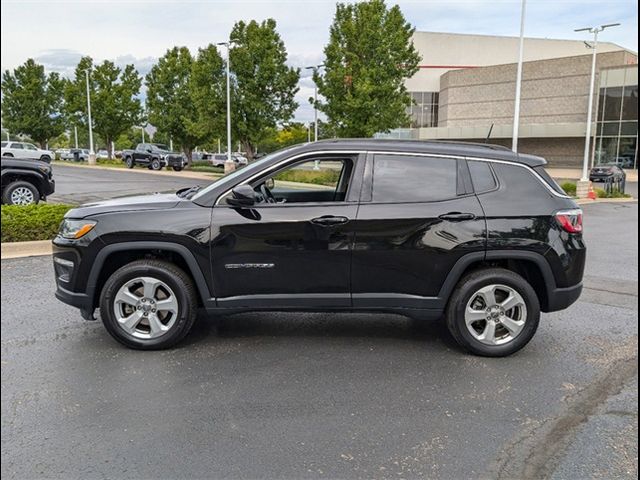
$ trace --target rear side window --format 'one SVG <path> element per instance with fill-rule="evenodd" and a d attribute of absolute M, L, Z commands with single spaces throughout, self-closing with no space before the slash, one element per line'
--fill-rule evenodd
<path fill-rule="evenodd" d="M 7 146 L 7 142 L 1 142 L 1 148 L 6 148 Z"/>
<path fill-rule="evenodd" d="M 497 184 L 493 173 L 490 166 L 487 162 L 475 161 L 468 161 L 468 164 L 471 175 L 475 193 L 481 193 L 490 191 L 496 188 Z"/>
<path fill-rule="evenodd" d="M 457 179 L 458 175 L 457 160 L 453 159 L 402 155 L 376 155 L 374 158 L 372 198 L 374 202 L 408 203 L 413 202 L 430 202 L 451 199 L 457 196 L 458 183 Z"/>
<path fill-rule="evenodd" d="M 494 164 L 493 168 L 500 181 L 500 185 L 512 195 L 516 197 L 530 201 L 534 201 L 536 196 L 545 195 L 550 195 L 549 191 L 546 189 L 541 181 L 535 177 L 533 173 L 527 168 L 506 164 Z"/>

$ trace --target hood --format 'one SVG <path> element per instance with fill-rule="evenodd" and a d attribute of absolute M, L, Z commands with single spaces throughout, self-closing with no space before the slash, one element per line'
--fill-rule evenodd
<path fill-rule="evenodd" d="M 176 195 L 176 193 L 156 193 L 154 194 L 125 197 L 85 204 L 73 209 L 69 210 L 65 216 L 67 218 L 84 218 L 88 216 L 107 213 L 130 211 L 152 210 L 169 209 L 175 207 L 179 202 L 184 200 Z"/>
<path fill-rule="evenodd" d="M 47 162 L 34 158 L 21 158 L 5 157 L 1 157 L 1 163 L 3 168 L 12 167 L 17 167 L 37 169 L 41 169 L 42 167 L 46 167 L 51 171 L 51 166 Z"/>

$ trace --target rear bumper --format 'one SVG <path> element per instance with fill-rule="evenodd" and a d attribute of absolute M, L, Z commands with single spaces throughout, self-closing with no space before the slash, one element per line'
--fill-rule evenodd
<path fill-rule="evenodd" d="M 566 309 L 578 300 L 583 290 L 583 284 L 581 281 L 579 284 L 565 288 L 556 288 L 548 292 L 548 299 L 546 312 L 553 312 Z"/>

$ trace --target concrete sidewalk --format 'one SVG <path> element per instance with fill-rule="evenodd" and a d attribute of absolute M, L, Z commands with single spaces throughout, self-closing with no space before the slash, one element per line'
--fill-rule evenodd
<path fill-rule="evenodd" d="M 1 259 L 19 258 L 36 256 L 49 255 L 52 253 L 52 245 L 51 240 L 44 240 L 42 241 L 8 242 L 3 242 L 1 245 Z"/>

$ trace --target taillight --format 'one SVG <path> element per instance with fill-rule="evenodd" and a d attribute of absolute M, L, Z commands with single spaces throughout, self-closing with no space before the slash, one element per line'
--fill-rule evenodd
<path fill-rule="evenodd" d="M 561 211 L 556 213 L 555 217 L 560 226 L 567 232 L 573 234 L 582 233 L 583 229 L 583 213 L 581 209 L 574 209 L 570 210 Z"/>

